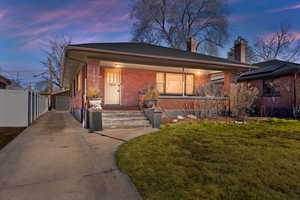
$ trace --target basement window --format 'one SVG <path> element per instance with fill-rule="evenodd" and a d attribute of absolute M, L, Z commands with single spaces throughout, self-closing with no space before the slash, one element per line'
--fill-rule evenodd
<path fill-rule="evenodd" d="M 192 74 L 171 73 L 166 73 L 158 72 L 156 78 L 156 85 L 159 92 L 163 95 L 184 95 L 182 94 L 189 95 L 193 95 L 194 91 L 194 75 Z"/>
<path fill-rule="evenodd" d="M 82 87 L 82 72 L 80 71 L 77 75 L 77 91 L 81 91 Z"/>
<path fill-rule="evenodd" d="M 280 86 L 278 82 L 276 80 L 272 79 L 266 79 L 268 80 L 263 80 L 263 96 L 268 97 L 280 96 L 280 89 L 279 91 Z"/>

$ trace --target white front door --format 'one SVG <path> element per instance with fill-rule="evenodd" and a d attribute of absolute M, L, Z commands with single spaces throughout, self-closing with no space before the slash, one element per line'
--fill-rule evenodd
<path fill-rule="evenodd" d="M 105 69 L 105 104 L 112 104 L 117 105 L 121 103 L 120 101 L 121 93 L 121 73 L 120 69 Z"/>

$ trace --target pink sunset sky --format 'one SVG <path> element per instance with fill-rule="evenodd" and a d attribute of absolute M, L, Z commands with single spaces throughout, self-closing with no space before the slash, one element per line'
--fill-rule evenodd
<path fill-rule="evenodd" d="M 45 58 L 42 47 L 48 40 L 57 36 L 64 35 L 72 38 L 73 43 L 110 42 L 125 42 L 131 40 L 131 33 L 132 21 L 129 14 L 131 0 L 48 0 L 1 0 L 0 5 L 0 74 L 5 73 L 10 76 L 14 76 L 18 72 L 28 80 L 33 80 L 29 77 L 43 70 L 40 62 Z M 228 0 L 230 14 L 229 18 L 230 24 L 230 40 L 227 45 L 221 53 L 224 57 L 226 52 L 231 47 L 233 39 L 240 35 L 251 41 L 257 35 L 267 35 L 277 30 L 280 24 L 285 22 L 292 25 L 295 36 L 300 40 L 300 25 L 298 21 L 300 17 L 300 0 L 294 0 Z"/>

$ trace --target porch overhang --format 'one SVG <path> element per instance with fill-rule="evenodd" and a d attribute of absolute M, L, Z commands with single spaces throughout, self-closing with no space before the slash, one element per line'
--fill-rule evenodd
<path fill-rule="evenodd" d="M 125 63 L 131 63 L 136 64 L 157 66 L 166 67 L 186 68 L 204 70 L 211 70 L 229 72 L 244 72 L 250 70 L 257 69 L 258 67 L 246 64 L 240 63 L 221 62 L 217 61 L 194 59 L 180 58 L 164 56 L 142 54 L 108 50 L 97 49 L 81 47 L 71 46 L 67 46 L 65 53 L 65 57 L 63 73 L 63 84 L 65 88 L 69 88 L 73 77 L 78 70 L 81 66 L 86 64 L 88 59 L 97 59 L 103 61 L 107 61 Z"/>

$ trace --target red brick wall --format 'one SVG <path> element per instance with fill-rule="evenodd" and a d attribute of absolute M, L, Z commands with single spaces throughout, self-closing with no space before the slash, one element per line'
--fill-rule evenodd
<path fill-rule="evenodd" d="M 221 99 L 210 99 L 184 98 L 174 98 L 170 99 L 166 98 L 160 98 L 158 101 L 157 106 L 161 108 L 163 110 L 181 110 L 194 109 L 205 110 L 209 109 L 218 110 L 228 110 L 229 108 L 229 101 L 227 98 Z"/>
<path fill-rule="evenodd" d="M 103 98 L 104 100 L 104 71 L 102 67 L 100 67 L 100 61 L 98 60 L 88 60 L 87 65 L 87 89 L 92 88 L 98 89 L 100 93 L 100 98 Z"/>
<path fill-rule="evenodd" d="M 72 107 L 77 109 L 81 109 L 85 107 L 83 104 L 82 99 L 85 92 L 84 82 L 85 80 L 85 76 L 87 76 L 87 88 L 98 88 L 100 91 L 100 97 L 104 98 L 104 78 L 103 80 L 104 74 L 103 76 L 104 71 L 103 68 L 101 68 L 99 64 L 99 60 L 88 60 L 87 65 L 88 66 L 83 66 L 81 69 L 82 75 L 82 79 L 81 84 L 82 82 L 81 90 L 76 92 L 72 97 Z"/>
<path fill-rule="evenodd" d="M 73 83 L 72 88 L 71 95 L 72 93 L 71 103 L 71 107 L 75 109 L 81 109 L 83 108 L 83 104 L 82 99 L 84 91 L 83 92 L 84 88 L 84 78 L 86 73 L 85 68 L 82 68 L 80 71 L 80 73 L 82 73 L 81 79 L 82 77 L 81 84 L 82 82 L 81 90 L 77 91 L 76 90 L 74 95 L 74 89 L 75 85 L 74 84 L 74 80 L 71 82 Z M 77 77 L 77 74 L 76 75 Z M 75 77 L 74 78 L 75 80 Z"/>
<path fill-rule="evenodd" d="M 280 86 L 278 89 L 280 93 L 280 96 L 276 97 L 264 97 L 263 94 L 263 80 L 252 80 L 247 82 L 259 89 L 260 92 L 258 100 L 254 104 L 260 107 L 261 107 L 260 114 L 263 115 L 268 115 L 267 111 L 266 111 L 268 107 L 271 108 L 287 109 L 291 109 L 293 105 L 294 101 L 294 75 L 287 75 L 289 76 L 285 76 L 279 77 L 275 79 L 279 86 Z M 298 78 L 297 83 L 298 84 L 300 84 L 300 82 Z"/>
<path fill-rule="evenodd" d="M 195 77 L 195 91 L 196 93 L 199 88 L 199 86 L 204 84 L 209 81 L 209 77 L 206 75 L 202 75 L 196 74 Z"/>
<path fill-rule="evenodd" d="M 128 106 L 137 106 L 139 102 L 138 92 L 148 87 L 156 84 L 156 72 L 152 71 L 135 69 L 127 69 L 123 68 L 121 71 L 122 86 L 121 91 L 122 98 L 121 99 L 121 105 Z M 82 90 L 84 90 L 84 81 L 85 73 L 87 73 L 87 88 L 92 88 L 92 87 L 100 89 L 100 96 L 104 101 L 105 89 L 105 68 L 100 66 L 100 60 L 88 60 L 87 67 L 82 68 L 83 72 L 82 79 L 83 77 L 82 84 Z M 84 93 L 84 91 L 79 91 L 72 99 L 72 108 L 83 108 L 82 101 L 82 96 Z M 195 88 L 196 90 L 199 86 L 207 81 L 208 77 L 203 75 L 195 75 Z M 87 72 L 84 71 L 87 69 Z"/>
<path fill-rule="evenodd" d="M 144 70 L 130 69 L 122 69 L 121 73 L 122 77 L 122 93 L 121 91 L 122 97 L 122 105 L 129 106 L 137 106 L 138 104 L 138 95 L 139 91 L 140 91 L 147 88 L 148 87 L 156 84 L 156 72 Z"/>

